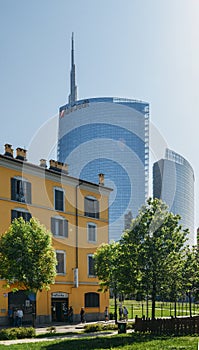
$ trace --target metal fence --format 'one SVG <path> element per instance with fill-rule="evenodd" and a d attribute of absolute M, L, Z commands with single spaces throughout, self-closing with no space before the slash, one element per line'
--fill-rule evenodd
<path fill-rule="evenodd" d="M 164 319 L 164 318 L 152 320 L 139 318 L 137 316 L 135 319 L 135 332 L 144 332 L 142 333 L 148 332 L 155 335 L 167 334 L 168 335 L 184 335 L 199 334 L 199 316 L 194 316 L 196 317 L 190 317 L 172 318 Z"/>

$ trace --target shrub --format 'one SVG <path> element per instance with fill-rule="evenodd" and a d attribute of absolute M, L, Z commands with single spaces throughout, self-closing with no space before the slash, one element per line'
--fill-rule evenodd
<path fill-rule="evenodd" d="M 48 327 L 47 330 L 50 334 L 55 334 L 56 332 L 56 327 L 54 326 L 50 326 L 52 327 Z"/>
<path fill-rule="evenodd" d="M 35 329 L 31 327 L 27 328 L 21 327 L 17 328 L 9 328 L 0 330 L 0 340 L 10 340 L 15 339 L 32 338 L 36 336 L 36 334 Z"/>
<path fill-rule="evenodd" d="M 109 330 L 117 330 L 117 325 L 116 325 L 112 323 L 106 323 L 104 324 L 99 323 L 87 325 L 84 327 L 84 331 L 87 333 L 91 332 L 95 332 Z"/>
<path fill-rule="evenodd" d="M 84 330 L 86 333 L 95 332 L 109 330 L 118 330 L 118 325 L 114 323 L 98 323 L 94 324 L 86 325 L 84 328 Z M 134 329 L 134 322 L 128 322 L 126 328 L 130 330 L 130 329 Z"/>
<path fill-rule="evenodd" d="M 101 324 L 89 324 L 91 325 L 87 325 L 84 327 L 84 331 L 87 333 L 101 331 L 103 330 L 103 325 Z"/>

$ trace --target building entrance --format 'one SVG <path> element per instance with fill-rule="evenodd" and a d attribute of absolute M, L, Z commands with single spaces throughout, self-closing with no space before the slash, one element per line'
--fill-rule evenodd
<path fill-rule="evenodd" d="M 66 293 L 61 292 L 51 293 L 51 299 L 52 317 L 52 321 L 55 322 L 63 322 L 67 320 L 68 308 L 68 294 Z"/>
<path fill-rule="evenodd" d="M 36 313 L 36 297 L 35 293 L 31 293 L 25 290 L 20 290 L 16 292 L 9 292 L 8 295 L 8 303 L 9 317 L 9 321 L 10 325 L 15 325 L 14 314 L 20 308 L 23 312 L 23 324 L 32 324 L 33 320 L 33 313 Z"/>

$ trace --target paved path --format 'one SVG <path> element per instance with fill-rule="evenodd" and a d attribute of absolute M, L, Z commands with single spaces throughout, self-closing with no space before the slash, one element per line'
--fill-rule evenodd
<path fill-rule="evenodd" d="M 56 333 L 66 333 L 62 335 L 49 337 L 39 338 L 24 339 L 10 340 L 6 340 L 0 341 L 0 345 L 4 345 L 19 344 L 35 342 L 48 341 L 63 339 L 71 338 L 75 339 L 76 338 L 80 338 L 96 336 L 98 335 L 103 336 L 118 334 L 118 331 L 99 332 L 89 333 L 82 333 L 85 324 L 77 324 L 73 325 L 59 324 L 60 325 L 53 324 L 56 328 Z M 46 326 L 36 328 L 36 333 L 37 335 L 44 334 L 50 331 L 46 330 L 53 325 L 44 325 Z M 96 322 L 89 322 L 91 323 L 86 323 L 89 324 L 96 324 Z M 98 323 L 105 324 L 105 322 L 104 322 L 100 322 Z M 110 321 L 109 321 L 109 323 L 115 323 Z"/>

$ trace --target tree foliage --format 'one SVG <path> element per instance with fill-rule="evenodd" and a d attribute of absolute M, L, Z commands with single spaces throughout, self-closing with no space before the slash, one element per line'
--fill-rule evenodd
<path fill-rule="evenodd" d="M 135 285 L 131 285 L 131 280 L 127 279 L 125 283 L 127 286 L 129 291 L 131 286 L 132 292 L 137 291 L 142 297 L 151 295 L 152 305 L 152 318 L 155 318 L 155 302 L 158 296 L 168 295 L 171 281 L 176 277 L 176 272 L 182 262 L 182 253 L 184 249 L 184 245 L 186 238 L 187 231 L 182 229 L 179 223 L 180 217 L 169 212 L 168 213 L 167 207 L 162 201 L 150 198 L 145 206 L 142 207 L 138 216 L 133 220 L 131 229 L 125 232 L 121 240 L 121 244 L 126 253 L 127 260 L 126 258 L 125 269 L 129 272 L 125 275 L 130 276 L 137 271 L 137 280 Z M 132 273 L 132 266 L 134 262 L 133 271 Z M 132 261 L 130 265 L 128 261 Z"/>
<path fill-rule="evenodd" d="M 26 222 L 22 219 L 24 218 L 14 219 L 7 232 L 0 237 L 0 278 L 6 280 L 8 286 L 15 286 L 24 288 L 34 292 L 40 291 L 45 288 L 48 288 L 50 284 L 54 283 L 54 279 L 56 275 L 56 256 L 52 244 L 51 233 L 33 217 L 30 222 Z"/>
<path fill-rule="evenodd" d="M 102 244 L 97 250 L 94 255 L 95 267 L 96 273 L 99 279 L 99 281 L 100 287 L 102 291 L 106 291 L 107 289 L 112 288 L 115 292 L 118 287 L 119 278 L 118 271 L 118 263 L 119 247 L 119 243 L 118 243 L 113 242 L 109 244 Z"/>
<path fill-rule="evenodd" d="M 112 242 L 111 244 L 102 244 L 97 250 L 94 255 L 95 267 L 96 273 L 98 277 L 101 291 L 106 291 L 110 288 L 114 296 L 115 304 L 114 309 L 115 307 L 115 321 L 117 324 L 117 299 L 118 293 L 122 292 L 123 285 L 123 281 L 121 277 L 119 266 L 119 261 L 121 254 L 120 247 L 121 247 L 119 243 Z"/>
<path fill-rule="evenodd" d="M 125 231 L 119 243 L 113 243 L 109 245 L 104 245 L 99 248 L 95 256 L 98 276 L 101 281 L 100 283 L 102 287 L 109 287 L 113 285 L 113 280 L 115 283 L 115 287 L 120 292 L 137 296 L 141 299 L 148 298 L 152 299 L 152 318 L 155 318 L 155 304 L 157 297 L 164 298 L 169 298 L 174 301 L 182 294 L 183 286 L 183 271 L 185 267 L 185 243 L 187 239 L 188 230 L 183 230 L 179 223 L 180 217 L 169 212 L 167 206 L 161 200 L 149 198 L 146 205 L 142 207 L 137 217 L 132 221 L 132 225 L 130 229 Z"/>
<path fill-rule="evenodd" d="M 197 247 L 193 246 L 194 247 L 186 247 L 186 250 L 184 255 L 182 273 L 182 277 L 183 289 L 184 293 L 188 298 L 189 301 L 190 317 L 192 313 L 191 307 L 192 299 L 193 297 L 198 299 L 199 293 L 199 252 Z"/>

